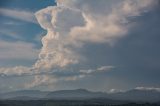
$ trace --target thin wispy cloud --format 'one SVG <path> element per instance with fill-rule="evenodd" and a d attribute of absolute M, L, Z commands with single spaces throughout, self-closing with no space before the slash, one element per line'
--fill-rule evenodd
<path fill-rule="evenodd" d="M 30 59 L 28 60 L 32 59 L 32 60 L 37 58 L 37 56 L 39 52 L 38 53 L 39 49 L 38 51 L 34 46 L 34 44 L 26 42 L 19 41 L 15 42 L 11 42 L 0 40 L 0 50 L 1 48 L 0 55 L 0 60 L 11 59 L 18 59 L 16 60 L 21 59 Z"/>
<path fill-rule="evenodd" d="M 13 26 L 24 25 L 22 23 L 15 21 L 6 21 L 1 23 L 4 25 L 8 25 Z"/>
<path fill-rule="evenodd" d="M 1 8 L 0 9 L 0 15 L 6 16 L 12 18 L 23 21 L 28 22 L 34 23 L 37 24 L 37 21 L 36 20 L 33 12 L 21 10 L 15 9 Z"/>
<path fill-rule="evenodd" d="M 11 36 L 9 37 L 16 39 L 20 39 L 18 40 L 22 39 L 21 35 L 20 37 L 19 34 L 14 31 L 10 29 L 1 28 L 0 32 L 0 36 L 3 36 L 1 37 L 6 36 Z"/>

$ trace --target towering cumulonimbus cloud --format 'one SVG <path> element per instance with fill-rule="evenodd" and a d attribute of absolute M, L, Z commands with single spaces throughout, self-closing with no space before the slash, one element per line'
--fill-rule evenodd
<path fill-rule="evenodd" d="M 39 60 L 36 62 L 35 67 L 39 69 L 53 69 L 58 67 L 62 68 L 70 64 L 74 64 L 78 63 L 81 56 L 76 51 L 77 45 L 82 45 L 89 42 L 98 43 L 102 43 L 106 42 L 112 44 L 116 40 L 121 37 L 125 36 L 129 29 L 128 19 L 129 17 L 138 16 L 142 13 L 150 9 L 156 2 L 151 0 L 118 0 L 120 1 L 114 0 L 100 0 L 102 1 L 96 0 L 57 0 L 57 6 L 51 6 L 41 10 L 36 13 L 36 17 L 42 28 L 46 29 L 48 34 L 44 36 L 42 40 L 43 47 L 42 48 L 39 56 Z"/>
<path fill-rule="evenodd" d="M 38 21 L 42 28 L 46 30 L 47 34 L 42 38 L 42 42 L 43 46 L 40 52 L 39 57 L 35 64 L 31 67 L 21 67 L 21 66 L 13 68 L 0 68 L 0 74 L 11 75 L 35 75 L 35 81 L 33 81 L 33 84 L 30 84 L 29 87 L 33 87 L 35 85 L 44 84 L 45 82 L 50 80 L 51 83 L 56 82 L 58 77 L 56 77 L 57 70 L 70 70 L 66 68 L 72 65 L 79 63 L 83 60 L 83 56 L 77 51 L 83 48 L 86 43 L 103 43 L 114 44 L 116 40 L 126 35 L 129 30 L 132 26 L 128 18 L 133 17 L 139 16 L 143 13 L 149 10 L 157 4 L 158 0 L 57 0 L 57 6 L 50 6 L 39 11 L 35 14 Z M 82 78 L 88 74 L 89 74 L 108 69 L 111 69 L 107 66 L 96 69 L 98 70 L 83 70 L 79 69 L 79 72 L 75 74 L 74 72 L 66 71 L 72 73 L 71 75 L 64 78 L 59 78 L 62 80 L 74 80 L 78 78 Z M 49 79 L 53 77 L 48 77 L 47 74 L 49 72 L 53 72 L 54 78 L 53 82 Z M 46 76 L 40 76 L 44 74 Z"/>
<path fill-rule="evenodd" d="M 59 67 L 63 67 L 69 64 L 74 64 L 78 62 L 78 55 L 77 57 L 75 53 L 72 49 L 74 48 L 69 47 L 69 33 L 72 27 L 83 25 L 83 18 L 81 12 L 73 10 L 68 8 L 62 7 L 57 6 L 59 7 L 54 6 L 56 7 L 48 7 L 45 9 L 41 10 L 38 12 L 36 14 L 37 19 L 41 26 L 43 28 L 47 30 L 47 35 L 44 36 L 42 40 L 42 42 L 43 46 L 39 55 L 39 60 L 36 62 L 35 67 L 35 68 L 42 69 L 51 69 Z M 76 19 L 78 20 L 74 21 L 76 17 Z"/>

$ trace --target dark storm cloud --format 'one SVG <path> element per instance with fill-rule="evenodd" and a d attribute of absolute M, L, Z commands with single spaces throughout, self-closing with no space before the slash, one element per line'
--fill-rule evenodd
<path fill-rule="evenodd" d="M 153 86 L 157 86 L 160 84 L 159 80 L 160 80 L 159 76 L 160 74 L 160 48 L 160 20 L 159 22 L 160 16 L 160 8 L 155 8 L 154 10 L 145 13 L 140 16 L 136 17 L 130 19 L 131 23 L 129 24 L 133 24 L 133 26 L 130 30 L 126 37 L 122 38 L 115 43 L 115 45 L 111 46 L 108 45 L 104 43 L 105 44 L 90 44 L 92 43 L 87 44 L 81 52 L 84 56 L 88 58 L 88 61 L 87 61 L 85 66 L 82 67 L 93 67 L 104 64 L 116 66 L 116 69 L 110 73 L 110 77 L 115 77 L 121 80 L 126 80 L 129 82 L 133 82 L 128 85 L 134 87 L 144 85 Z"/>

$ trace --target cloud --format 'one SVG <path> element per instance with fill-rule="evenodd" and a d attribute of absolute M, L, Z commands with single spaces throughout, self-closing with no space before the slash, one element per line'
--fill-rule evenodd
<path fill-rule="evenodd" d="M 22 23 L 15 21 L 5 21 L 7 22 L 2 22 L 2 24 L 7 25 L 12 25 L 10 26 L 14 25 L 14 26 L 18 25 L 22 25 Z"/>
<path fill-rule="evenodd" d="M 16 42 L 11 42 L 0 40 L 0 50 L 1 48 L 0 55 L 0 59 L 2 60 L 9 59 L 7 60 L 11 59 L 9 60 L 14 59 L 33 59 L 31 60 L 38 58 L 38 56 L 37 56 L 39 52 L 40 51 L 36 49 L 33 44 L 25 42 L 18 41 Z"/>
<path fill-rule="evenodd" d="M 0 36 L 6 36 L 6 35 L 16 39 L 22 39 L 22 37 L 21 37 L 14 31 L 8 29 L 2 28 L 1 28 L 0 32 Z"/>
<path fill-rule="evenodd" d="M 34 64 L 35 69 L 42 70 L 56 70 L 54 69 L 64 70 L 68 73 L 70 73 L 69 76 L 60 76 L 56 79 L 75 80 L 85 77 L 94 73 L 101 71 L 107 71 L 115 67 L 112 66 L 106 66 L 100 67 L 95 70 L 91 69 L 87 70 L 81 70 L 75 73 L 70 71 L 66 71 L 68 66 L 80 63 L 82 62 L 83 58 L 80 53 L 77 52 L 77 49 L 82 49 L 86 43 L 105 43 L 112 44 L 120 38 L 125 36 L 129 30 L 130 26 L 130 22 L 129 22 L 128 18 L 138 16 L 152 8 L 155 5 L 156 1 L 148 0 L 141 0 L 143 1 L 135 0 L 123 0 L 118 1 L 108 0 L 110 1 L 102 0 L 103 1 L 95 0 L 93 4 L 93 0 L 72 0 L 68 1 L 64 0 L 57 0 L 57 6 L 50 6 L 37 12 L 36 17 L 41 27 L 47 30 L 47 34 L 42 38 L 42 42 L 43 46 L 39 55 L 39 60 Z"/>
<path fill-rule="evenodd" d="M 160 92 L 160 88 L 152 87 L 137 87 L 134 89 L 141 90 L 155 90 L 159 92 Z"/>
<path fill-rule="evenodd" d="M 102 72 L 106 72 L 110 71 L 114 68 L 116 67 L 113 66 L 102 66 L 100 67 L 96 68 L 98 69 L 92 69 L 84 70 L 80 70 L 81 73 L 89 74 Z"/>
<path fill-rule="evenodd" d="M 137 87 L 133 89 L 137 90 L 148 91 L 153 91 L 151 90 L 156 91 L 160 92 L 160 88 L 154 87 Z M 114 89 L 110 89 L 109 93 L 114 93 L 123 92 L 127 92 L 129 90 L 120 90 Z"/>
<path fill-rule="evenodd" d="M 96 69 L 99 71 L 107 71 L 112 69 L 116 67 L 113 66 L 102 66 Z"/>
<path fill-rule="evenodd" d="M 103 71 L 104 72 L 112 71 L 114 67 L 115 66 L 102 66 L 100 67 L 96 68 L 98 69 L 90 69 L 75 71 L 74 69 L 73 71 L 69 70 L 70 71 L 64 70 L 55 70 L 51 72 L 49 71 L 48 73 L 47 71 L 34 73 L 33 72 L 27 75 L 35 75 L 35 76 L 32 82 L 26 85 L 26 88 L 31 88 L 41 86 L 47 86 L 52 84 L 53 85 L 61 81 L 66 82 L 70 81 L 74 81 L 90 76 L 94 75 L 99 73 L 100 75 Z M 20 73 L 23 75 L 25 75 L 25 73 Z"/>
<path fill-rule="evenodd" d="M 63 67 L 69 64 L 74 64 L 78 62 L 77 59 L 76 53 L 74 53 L 71 49 L 73 48 L 65 47 L 63 46 L 68 46 L 64 44 L 65 42 L 60 39 L 59 34 L 58 32 L 54 32 L 54 30 L 59 30 L 60 33 L 61 31 L 66 33 L 66 31 L 60 29 L 62 28 L 58 26 L 52 24 L 52 22 L 56 24 L 58 24 L 60 23 L 57 23 L 56 18 L 54 21 L 54 17 L 58 17 L 58 10 L 59 12 L 64 10 L 65 11 L 71 15 L 75 14 L 73 13 L 75 12 L 70 12 L 70 10 L 61 8 L 52 7 L 48 7 L 45 9 L 41 10 L 38 12 L 36 14 L 37 19 L 40 24 L 42 28 L 46 29 L 48 32 L 46 36 L 44 38 L 43 36 L 42 42 L 43 46 L 39 55 L 39 59 L 35 65 L 35 67 L 41 69 L 39 68 L 46 69 L 50 69 L 58 67 Z M 65 25 L 63 24 L 62 26 L 64 27 Z M 65 14 L 65 12 L 61 13 L 64 14 Z M 64 22 L 61 23 L 65 23 L 67 20 Z M 64 15 L 63 18 L 65 18 Z M 77 15 L 76 13 L 75 16 Z M 67 23 L 66 25 L 68 25 Z M 70 21 L 71 23 L 71 20 Z"/>
<path fill-rule="evenodd" d="M 36 45 L 34 45 L 30 43 L 18 41 L 16 42 L 12 42 L 0 40 L 0 59 L 1 61 L 6 60 L 36 60 L 38 57 L 39 50 L 34 47 Z M 0 75 L 3 76 L 15 76 L 13 75 L 20 76 L 26 74 L 28 75 L 33 74 L 30 67 L 20 66 L 17 66 L 13 67 L 0 67 Z"/>
<path fill-rule="evenodd" d="M 37 20 L 43 29 L 47 30 L 47 34 L 42 38 L 42 42 L 43 46 L 41 49 L 37 62 L 30 68 L 24 68 L 20 67 L 11 69 L 7 69 L 0 70 L 0 73 L 11 75 L 16 75 L 15 69 L 21 70 L 17 72 L 18 75 L 22 74 L 23 75 L 24 73 L 29 75 L 31 74 L 36 76 L 32 84 L 28 85 L 28 87 L 32 87 L 46 84 L 50 83 L 54 83 L 61 80 L 66 81 L 73 81 L 97 73 L 105 71 L 109 71 L 115 67 L 113 66 L 103 66 L 96 69 L 83 70 L 79 69 L 76 71 L 71 71 L 71 67 L 78 64 L 82 64 L 85 57 L 80 53 L 78 51 L 82 50 L 85 44 L 91 43 L 95 43 L 100 44 L 100 43 L 113 44 L 119 39 L 127 35 L 131 27 L 129 17 L 135 17 L 139 16 L 145 12 L 149 10 L 156 4 L 157 0 L 97 0 L 81 0 L 57 0 L 57 6 L 50 6 L 37 12 L 36 15 Z M 0 9 L 0 14 L 1 14 L 18 19 L 29 22 L 35 23 L 32 13 L 24 11 L 11 10 L 7 9 Z M 21 53 L 16 56 L 20 56 L 24 53 L 29 51 L 23 49 Z M 24 48 L 23 46 L 19 46 L 15 45 L 17 49 Z M 33 54 L 26 54 L 27 56 L 31 56 Z M 50 77 L 46 74 L 54 75 Z M 37 74 L 43 74 L 38 76 Z M 28 70 L 26 71 L 23 72 L 23 70 Z M 7 72 L 6 70 L 11 70 Z"/>
<path fill-rule="evenodd" d="M 110 90 L 108 93 L 114 93 L 125 92 L 123 90 L 111 89 Z"/>
<path fill-rule="evenodd" d="M 31 88 L 39 86 L 47 86 L 51 84 L 53 84 L 57 82 L 57 79 L 52 76 L 46 75 L 36 75 L 34 78 L 34 80 L 28 84 L 25 85 L 25 88 Z"/>
<path fill-rule="evenodd" d="M 9 76 L 15 76 L 13 75 L 20 76 L 26 74 L 27 74 L 27 75 L 32 73 L 30 70 L 30 68 L 22 66 L 15 66 L 17 67 L 6 68 L 2 67 L 4 68 L 0 68 L 0 74 L 2 77 Z"/>
<path fill-rule="evenodd" d="M 146 0 L 141 1 L 137 0 L 132 1 L 132 0 L 115 1 L 113 2 L 104 0 L 100 1 L 95 0 L 95 4 L 90 0 L 86 1 L 80 0 L 82 1 L 75 0 L 67 1 L 61 0 L 57 0 L 57 6 L 50 6 L 37 12 L 36 17 L 42 28 L 48 31 L 46 36 L 43 37 L 42 42 L 43 46 L 39 55 L 39 59 L 35 65 L 35 67 L 44 69 L 62 68 L 71 64 L 75 64 L 79 63 L 82 56 L 76 50 L 81 48 L 85 44 L 90 42 L 97 43 L 102 43 L 106 42 L 107 43 L 112 44 L 118 39 L 126 35 L 129 30 L 129 22 L 128 17 L 139 16 L 144 12 L 150 9 L 156 1 Z M 98 2 L 99 6 L 93 6 Z M 105 4 L 108 7 L 104 7 Z M 81 45 L 79 47 L 76 45 Z"/>
<path fill-rule="evenodd" d="M 36 19 L 35 18 L 34 13 L 27 11 L 18 10 L 14 9 L 0 8 L 0 15 L 1 15 L 9 17 L 20 20 L 33 23 L 37 23 Z"/>
<path fill-rule="evenodd" d="M 30 82 L 26 84 L 25 83 L 25 88 L 29 89 L 32 88 L 43 86 L 47 86 L 52 85 L 54 88 L 54 84 L 55 85 L 60 82 L 69 82 L 78 80 L 83 78 L 87 76 L 86 75 L 82 75 L 68 76 L 63 76 L 59 77 L 55 75 L 35 75 L 33 80 Z"/>

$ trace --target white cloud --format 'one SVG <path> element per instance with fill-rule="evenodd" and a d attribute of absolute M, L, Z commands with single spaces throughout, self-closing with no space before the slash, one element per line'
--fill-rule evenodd
<path fill-rule="evenodd" d="M 80 70 L 81 73 L 89 74 L 95 72 L 95 70 L 91 69 L 87 70 Z"/>
<path fill-rule="evenodd" d="M 16 19 L 24 21 L 33 23 L 37 23 L 37 22 L 34 16 L 34 13 L 27 11 L 18 10 L 14 9 L 0 8 L 0 15 L 2 15 Z"/>
<path fill-rule="evenodd" d="M 84 70 L 80 70 L 80 73 L 87 74 L 91 74 L 95 73 L 106 72 L 110 71 L 114 68 L 116 67 L 112 66 L 100 66 L 102 67 L 98 67 L 97 69 L 92 69 Z"/>
<path fill-rule="evenodd" d="M 126 92 L 122 90 L 113 89 L 109 89 L 111 90 L 107 93 L 115 93 L 122 92 Z"/>
<path fill-rule="evenodd" d="M 102 66 L 96 69 L 99 71 L 108 71 L 116 67 L 112 66 Z"/>
<path fill-rule="evenodd" d="M 74 48 L 72 48 L 65 43 L 69 43 L 65 41 L 69 38 L 66 37 L 68 36 L 67 33 L 70 29 L 69 28 L 78 24 L 81 24 L 81 22 L 78 22 L 78 23 L 71 18 L 72 17 L 67 18 L 68 16 L 66 15 L 71 15 L 77 17 L 77 18 L 82 16 L 81 15 L 79 11 L 78 13 L 72 10 L 67 8 L 55 7 L 48 7 L 45 9 L 41 10 L 38 12 L 36 14 L 37 19 L 41 26 L 48 31 L 47 35 L 43 37 L 42 42 L 43 46 L 41 50 L 41 52 L 39 56 L 39 59 L 35 65 L 36 68 L 41 68 L 50 69 L 60 67 L 64 67 L 68 65 L 69 64 L 74 64 L 78 63 L 78 59 L 79 57 L 72 49 Z M 67 36 L 63 35 L 61 35 L 65 33 L 66 35 Z M 62 19 L 59 21 L 60 17 Z M 63 24 L 63 25 L 61 24 L 62 22 Z M 67 20 L 62 20 L 65 19 Z"/>
<path fill-rule="evenodd" d="M 50 6 L 37 12 L 36 15 L 37 19 L 40 24 L 42 28 L 46 29 L 48 31 L 47 35 L 43 37 L 42 41 L 43 45 L 41 52 L 39 56 L 39 59 L 35 65 L 35 67 L 40 68 L 45 68 L 50 69 L 59 67 L 61 68 L 73 64 L 80 62 L 79 57 L 83 57 L 80 54 L 76 53 L 76 49 L 81 49 L 76 45 L 81 45 L 83 48 L 83 44 L 91 42 L 102 43 L 106 42 L 112 44 L 118 39 L 126 35 L 129 30 L 128 18 L 134 16 L 138 16 L 145 11 L 151 8 L 156 1 L 148 0 L 144 0 L 140 1 L 138 0 L 134 0 L 110 1 L 103 1 L 95 0 L 96 3 L 91 3 L 94 1 L 90 0 L 82 2 L 84 0 L 78 1 L 80 0 L 72 0 L 68 1 L 62 0 L 57 0 L 58 6 Z M 99 5 L 95 6 L 97 2 Z M 106 6 L 103 5 L 108 5 Z"/>
<path fill-rule="evenodd" d="M 155 90 L 160 92 L 160 88 L 152 87 L 137 87 L 134 89 L 141 90 Z"/>
<path fill-rule="evenodd" d="M 32 74 L 31 69 L 27 67 L 21 66 L 17 66 L 15 67 L 7 68 L 9 67 L 5 68 L 6 67 L 0 68 L 0 75 L 3 76 L 11 76 L 15 75 L 16 76 L 20 76 L 25 74 L 30 75 L 28 74 Z"/>

